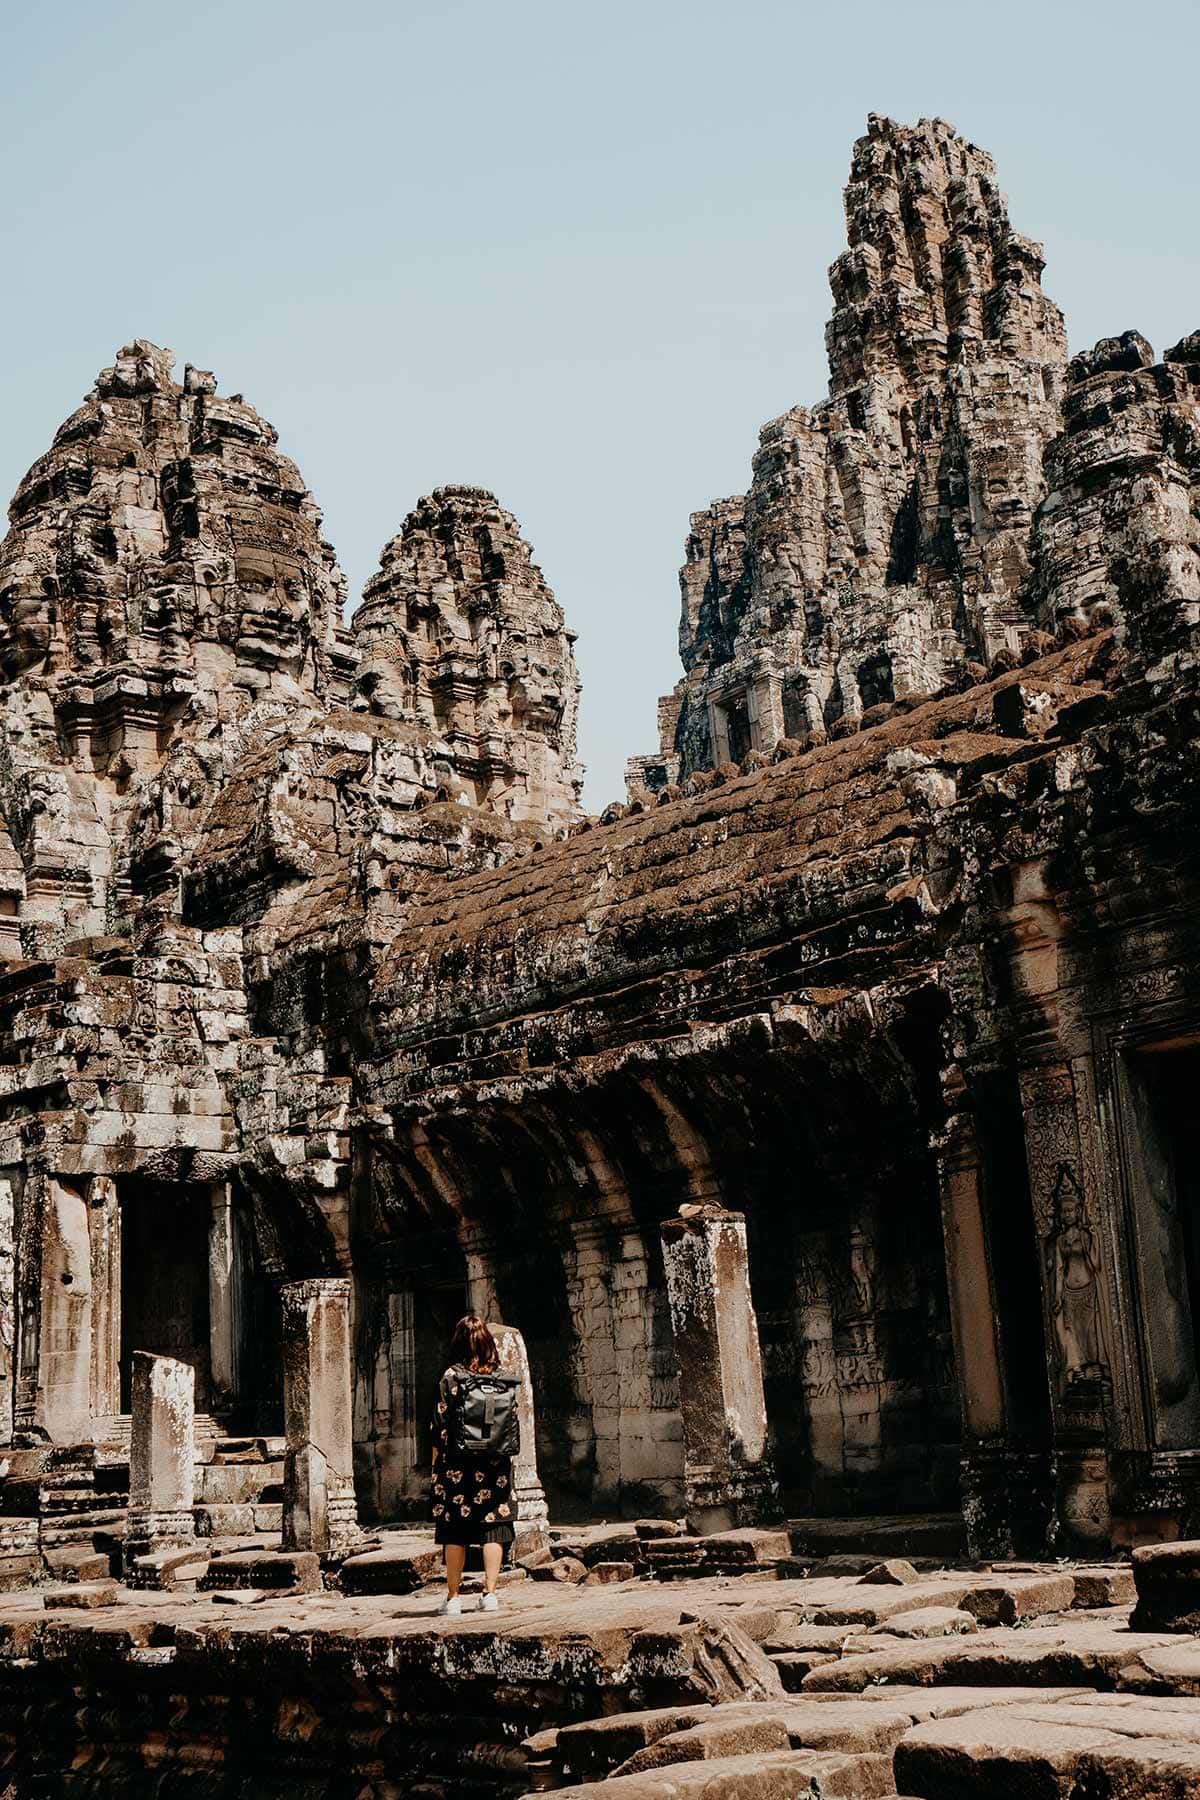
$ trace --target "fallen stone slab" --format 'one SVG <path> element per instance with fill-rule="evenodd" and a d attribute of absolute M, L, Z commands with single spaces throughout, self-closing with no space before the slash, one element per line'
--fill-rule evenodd
<path fill-rule="evenodd" d="M 859 1580 L 872 1569 L 878 1566 L 878 1558 L 860 1553 L 843 1553 L 821 1558 L 811 1565 L 811 1572 L 814 1578 L 851 1578 Z"/>
<path fill-rule="evenodd" d="M 1114 1689 L 1122 1670 L 1137 1663 L 1142 1654 L 1170 1645 L 1170 1635 L 1137 1634 L 1122 1624 L 1081 1619 L 1056 1625 L 1026 1627 L 1020 1631 L 989 1630 L 969 1639 L 920 1640 L 902 1648 L 844 1657 L 837 1663 L 816 1668 L 803 1682 L 804 1691 L 859 1692 L 877 1682 L 917 1685 L 1083 1686 Z"/>
<path fill-rule="evenodd" d="M 657 1580 L 667 1580 L 698 1577 L 705 1566 L 704 1540 L 694 1535 L 682 1535 L 673 1538 L 638 1540 L 639 1553 L 651 1577 Z"/>
<path fill-rule="evenodd" d="M 192 1590 L 201 1582 L 210 1563 L 211 1551 L 207 1544 L 194 1543 L 186 1546 L 174 1546 L 146 1552 L 135 1557 L 125 1576 L 126 1586 L 137 1589 L 168 1592 Z"/>
<path fill-rule="evenodd" d="M 920 1577 L 917 1571 L 910 1562 L 902 1559 L 890 1559 L 873 1564 L 858 1578 L 863 1584 L 874 1585 L 900 1586 L 918 1582 Z"/>
<path fill-rule="evenodd" d="M 798 1693 L 802 1691 L 807 1677 L 814 1669 L 841 1661 L 840 1651 L 803 1650 L 773 1655 L 771 1660 L 777 1670 L 784 1690 L 789 1693 Z"/>
<path fill-rule="evenodd" d="M 790 1555 L 790 1541 L 786 1530 L 762 1528 L 743 1528 L 707 1535 L 702 1539 L 706 1560 L 710 1565 L 747 1566 L 773 1564 Z"/>
<path fill-rule="evenodd" d="M 260 1604 L 271 1597 L 267 1590 L 248 1588 L 214 1589 L 209 1596 L 212 1603 L 234 1606 L 250 1606 Z"/>
<path fill-rule="evenodd" d="M 116 1580 L 105 1580 L 53 1585 L 40 1590 L 44 1607 L 87 1610 L 118 1605 L 121 1597 L 121 1590 Z"/>
<path fill-rule="evenodd" d="M 639 1773 L 681 1762 L 763 1753 L 784 1747 L 877 1754 L 889 1753 L 913 1723 L 911 1714 L 849 1700 L 838 1703 L 802 1701 L 779 1706 L 769 1703 L 724 1705 L 711 1710 L 698 1722 L 663 1735 L 617 1768 L 615 1774 Z"/>
<path fill-rule="evenodd" d="M 251 1550 L 214 1556 L 199 1584 L 201 1591 L 207 1592 L 219 1589 L 256 1588 L 279 1592 L 311 1593 L 321 1590 L 320 1557 L 313 1551 L 287 1552 L 262 1552 Z"/>
<path fill-rule="evenodd" d="M 829 1651 L 839 1654 L 848 1634 L 846 1629 L 839 1626 L 819 1625 L 808 1623 L 791 1623 L 778 1628 L 761 1641 L 769 1655 L 810 1650 Z"/>
<path fill-rule="evenodd" d="M 210 1538 L 231 1535 L 249 1535 L 255 1531 L 255 1507 L 250 1504 L 208 1504 L 196 1506 L 193 1510 L 194 1525 L 197 1537 Z"/>
<path fill-rule="evenodd" d="M 1181 1800 L 1200 1791 L 1200 1712 L 1195 1715 L 1196 1737 L 1186 1735 L 1178 1719 L 1144 1710 L 1140 1719 L 1130 1710 L 1115 1718 L 1112 1697 L 1088 1699 L 1038 1707 L 991 1707 L 915 1726 L 896 1748 L 894 1762 L 896 1785 L 929 1797 L 952 1796 L 956 1800 L 1011 1800 L 1014 1795 L 1034 1795 L 1043 1800 Z"/>
<path fill-rule="evenodd" d="M 587 1566 L 583 1561 L 572 1556 L 559 1555 L 546 1564 L 539 1564 L 527 1570 L 529 1577 L 536 1582 L 552 1581 L 562 1583 L 576 1584 L 584 1581 L 588 1574 Z"/>
<path fill-rule="evenodd" d="M 585 1576 L 585 1583 L 591 1585 L 611 1585 L 635 1579 L 635 1570 L 633 1564 L 626 1562 L 601 1562 L 592 1566 Z"/>
<path fill-rule="evenodd" d="M 1131 1605 L 1136 1600 L 1136 1589 L 1132 1565 L 1119 1565 L 1109 1568 L 1090 1567 L 1073 1571 L 1075 1594 L 1073 1605 L 1076 1609 Z"/>
<path fill-rule="evenodd" d="M 1121 1690 L 1155 1694 L 1200 1697 L 1200 1639 L 1186 1639 L 1159 1648 L 1147 1649 L 1121 1671 L 1116 1685 Z"/>
<path fill-rule="evenodd" d="M 1091 1694 L 1096 1690 L 1080 1687 L 1041 1688 L 1022 1686 L 953 1686 L 922 1689 L 889 1684 L 864 1690 L 853 1697 L 857 1703 L 880 1705 L 887 1711 L 902 1710 L 914 1724 L 949 1717 L 991 1706 L 1048 1704 Z M 846 1696 L 812 1693 L 804 1697 L 818 1703 L 844 1704 Z"/>
<path fill-rule="evenodd" d="M 779 1613 L 774 1607 L 761 1607 L 751 1603 L 738 1602 L 730 1605 L 717 1604 L 700 1610 L 684 1610 L 679 1613 L 679 1623 L 688 1624 L 702 1619 L 723 1618 L 730 1620 L 754 1642 L 761 1645 L 776 1635 L 779 1628 Z"/>
<path fill-rule="evenodd" d="M 892 1791 L 891 1757 L 846 1755 L 838 1752 L 785 1751 L 684 1763 L 640 1773 L 613 1776 L 602 1782 L 589 1782 L 569 1789 L 574 1800 L 807 1800 L 814 1794 L 825 1800 L 880 1800 Z"/>
<path fill-rule="evenodd" d="M 956 1560 L 967 1555 L 966 1528 L 961 1513 L 832 1518 L 798 1518 L 787 1521 L 793 1553 L 799 1556 L 825 1557 L 842 1553 L 869 1557 L 871 1561 L 898 1556 Z"/>
<path fill-rule="evenodd" d="M 429 1537 L 415 1533 L 397 1535 L 377 1549 L 354 1554 L 343 1561 L 338 1572 L 338 1585 L 343 1593 L 352 1594 L 389 1593 L 406 1594 L 441 1578 L 443 1566 L 442 1550 Z"/>
<path fill-rule="evenodd" d="M 1069 1709 L 1061 1714 L 1064 1718 L 1077 1716 L 1086 1720 L 1089 1727 L 1114 1731 L 1139 1737 L 1162 1737 L 1200 1744 L 1200 1707 L 1191 1698 L 1134 1695 L 1126 1693 L 1099 1694 L 1087 1692 L 1055 1704 L 1055 1717 L 1059 1706 Z M 1027 1704 L 1027 1711 L 1041 1713 L 1048 1703 L 1043 1700 Z"/>
<path fill-rule="evenodd" d="M 683 1534 L 683 1527 L 679 1521 L 663 1519 L 646 1519 L 634 1522 L 634 1530 L 639 1539 L 664 1539 L 677 1537 Z"/>
<path fill-rule="evenodd" d="M 711 1716 L 687 1728 L 666 1735 L 653 1744 L 637 1752 L 614 1771 L 613 1779 L 685 1763 L 764 1754 L 790 1749 L 791 1743 L 785 1722 L 769 1708 L 714 1708 Z"/>
<path fill-rule="evenodd" d="M 46 1551 L 43 1559 L 47 1569 L 59 1583 L 86 1582 L 106 1579 L 110 1574 L 110 1562 L 108 1556 L 87 1546 L 66 1546 Z M 36 1529 L 33 1537 L 36 1543 Z"/>
<path fill-rule="evenodd" d="M 970 1585 L 965 1582 L 923 1581 L 913 1584 L 865 1586 L 857 1581 L 850 1583 L 838 1583 L 836 1597 L 826 1598 L 834 1584 L 824 1583 L 820 1589 L 813 1588 L 812 1623 L 851 1626 L 886 1626 L 899 1615 L 936 1606 L 962 1608 L 962 1598 Z"/>
<path fill-rule="evenodd" d="M 559 1553 L 577 1555 L 589 1568 L 602 1561 L 627 1561 L 633 1563 L 639 1576 L 647 1571 L 644 1557 L 646 1541 L 625 1531 L 620 1535 L 615 1535 L 605 1540 L 581 1545 L 578 1549 L 562 1546 Z"/>
<path fill-rule="evenodd" d="M 1142 1546 L 1133 1551 L 1132 1564 L 1137 1600 L 1132 1622 L 1135 1630 L 1200 1631 L 1200 1541 L 1190 1541 Z"/>
<path fill-rule="evenodd" d="M 932 1606 L 891 1614 L 886 1627 L 888 1634 L 894 1638 L 905 1639 L 936 1638 L 976 1633 L 980 1627 L 974 1614 L 957 1608 Z M 867 1641 L 853 1636 L 846 1639 L 846 1648 L 849 1652 Z"/>
<path fill-rule="evenodd" d="M 1043 1616 L 1072 1609 L 1075 1598 L 1075 1579 L 1070 1574 L 1038 1574 L 984 1581 L 967 1589 L 958 1603 L 962 1610 L 970 1613 L 983 1625 L 1013 1625 L 1020 1619 Z"/>
<path fill-rule="evenodd" d="M 660 1708 L 611 1715 L 557 1728 L 554 1749 L 564 1774 L 579 1779 L 602 1778 L 628 1759 L 670 1733 L 686 1729 L 709 1717 L 714 1708 L 701 1704 L 696 1706 Z"/>

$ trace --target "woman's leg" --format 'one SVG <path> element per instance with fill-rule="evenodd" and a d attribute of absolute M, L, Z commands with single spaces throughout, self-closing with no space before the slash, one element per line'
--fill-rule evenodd
<path fill-rule="evenodd" d="M 503 1560 L 504 1546 L 499 1543 L 485 1543 L 482 1548 L 485 1582 L 485 1591 L 489 1593 L 494 1592 Z"/>
<path fill-rule="evenodd" d="M 466 1560 L 467 1546 L 448 1542 L 444 1547 L 444 1553 L 449 1598 L 457 1597 Z"/>

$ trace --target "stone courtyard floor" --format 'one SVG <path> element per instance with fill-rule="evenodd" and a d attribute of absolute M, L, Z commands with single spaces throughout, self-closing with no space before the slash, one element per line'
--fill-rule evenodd
<path fill-rule="evenodd" d="M 595 1540 L 564 1532 L 556 1556 L 505 1584 L 499 1613 L 439 1617 L 440 1585 L 409 1592 L 272 1591 L 250 1582 L 256 1571 L 310 1581 L 316 1567 L 260 1543 L 216 1560 L 205 1579 L 233 1582 L 204 1592 L 137 1592 L 106 1581 L 0 1596 L 0 1737 L 8 1795 L 71 1793 L 401 1796 L 516 1796 L 566 1787 L 616 1800 L 775 1800 L 909 1796 L 921 1800 L 1175 1800 L 1200 1793 L 1200 1635 L 1131 1629 L 1133 1582 L 1130 1565 L 1012 1564 L 938 1569 L 849 1557 L 828 1559 L 805 1577 L 762 1566 L 741 1575 L 661 1580 L 627 1576 L 620 1562 L 597 1560 Z M 427 1573 L 428 1539 L 395 1531 L 345 1568 L 342 1580 L 368 1586 Z"/>

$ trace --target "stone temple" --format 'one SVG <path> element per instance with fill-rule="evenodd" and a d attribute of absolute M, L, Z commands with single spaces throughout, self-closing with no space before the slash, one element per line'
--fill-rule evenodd
<path fill-rule="evenodd" d="M 175 1794 L 201 1769 L 212 1793 L 515 1796 L 557 1787 L 728 1800 L 828 1795 L 1174 1797 L 1200 1789 L 1200 1237 L 1200 331 L 1157 355 L 1132 329 L 1071 357 L 1038 246 L 1013 229 L 991 159 L 943 122 L 870 118 L 846 188 L 847 247 L 830 270 L 829 396 L 764 426 L 745 492 L 692 514 L 681 574 L 681 680 L 659 706 L 659 749 L 630 758 L 628 801 L 584 813 L 573 635 L 514 518 L 483 488 L 441 486 L 411 509 L 354 607 L 305 482 L 252 406 L 145 340 L 124 347 L 18 487 L 0 557 L 0 1757 L 8 1792 Z M 469 1306 L 489 1317 L 523 1386 L 522 1529 L 500 1621 L 433 1621 L 427 1414 L 453 1322 Z"/>

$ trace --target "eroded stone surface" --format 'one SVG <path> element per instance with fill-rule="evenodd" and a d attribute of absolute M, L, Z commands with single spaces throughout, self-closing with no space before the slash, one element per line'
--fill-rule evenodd
<path fill-rule="evenodd" d="M 383 551 L 380 570 L 369 581 L 350 625 L 357 653 L 356 704 L 382 716 L 417 721 L 447 744 L 455 791 L 510 818 L 563 823 L 579 816 L 582 770 L 575 759 L 579 685 L 572 650 L 573 636 L 513 517 L 484 489 L 451 485 L 422 500 Z"/>
<path fill-rule="evenodd" d="M 1046 489 L 1043 453 L 1058 429 L 1067 358 L 1062 316 L 1041 291 L 1042 249 L 1012 229 L 991 158 L 937 119 L 909 128 L 875 117 L 854 152 L 845 208 L 849 246 L 830 271 L 835 309 L 828 328 L 830 397 L 815 408 L 795 407 L 763 429 L 749 493 L 693 515 L 681 579 L 684 679 L 660 708 L 661 758 L 634 760 L 632 780 L 653 787 L 791 740 L 820 740 L 841 720 L 856 721 L 882 704 L 935 691 L 972 660 L 987 665 L 1001 648 L 1018 649 L 1034 622 L 1020 602 L 1030 572 L 1029 529 Z"/>
<path fill-rule="evenodd" d="M 989 158 L 942 123 L 872 120 L 854 155 L 829 338 L 830 397 L 766 428 L 747 496 L 695 515 L 684 574 L 684 682 L 662 708 L 663 750 L 635 768 L 630 802 L 580 816 L 571 635 L 513 520 L 484 489 L 443 487 L 413 507 L 349 627 L 317 507 L 257 413 L 144 341 L 125 348 L 20 487 L 0 557 L 0 1588 L 109 1571 L 127 1531 L 197 1538 L 129 1557 L 129 1577 L 170 1590 L 89 1610 L 19 1594 L 0 1608 L 0 1734 L 25 1754 L 143 1783 L 150 1762 L 260 1757 L 259 1787 L 374 1781 L 382 1731 L 398 1784 L 511 1796 L 557 1773 L 555 1733 L 602 1709 L 714 1708 L 623 1757 L 663 1760 L 616 1779 L 867 1794 L 1027 1775 L 1052 1793 L 1191 1780 L 1200 1399 L 1192 1276 L 1200 927 L 1194 902 L 1200 690 L 1200 333 L 1156 354 L 1127 329 L 1068 362 L 1037 248 L 1013 233 Z M 452 1321 L 468 1304 L 521 1341 L 537 1403 L 537 1461 L 517 1474 L 536 1544 L 506 1577 L 504 1614 L 433 1620 L 428 1537 L 379 1543 L 335 1573 L 355 1520 L 412 1519 L 427 1486 L 427 1406 Z M 134 1350 L 194 1377 L 196 1414 L 162 1469 L 129 1413 Z M 852 1717 L 911 1689 L 910 1777 Z M 336 1332 L 280 1298 L 338 1292 Z M 714 1235 L 681 1279 L 677 1247 L 700 1219 Z M 819 1744 L 797 1742 L 798 1709 L 831 1709 Z M 1139 1557 L 1136 1631 L 1124 1547 L 1183 1538 Z M 1071 1686 L 1131 1701 L 1075 1718 Z M 233 1695 L 251 1716 L 235 1751 L 220 1722 Z M 762 1531 L 777 1478 L 793 1527 Z"/>
<path fill-rule="evenodd" d="M 329 1793 L 378 1756 L 384 1717 L 388 1780 L 415 1779 L 448 1800 L 470 1780 L 481 1795 L 514 1796 L 581 1781 L 614 1796 L 653 1780 L 721 1800 L 787 1778 L 796 1797 L 816 1778 L 821 1792 L 856 1797 L 1010 1794 L 1012 1780 L 1051 1782 L 1045 1792 L 1159 1796 L 1186 1794 L 1200 1737 L 1200 1701 L 1185 1693 L 1111 1692 L 1117 1672 L 1143 1668 L 1154 1654 L 1123 1617 L 1106 1628 L 1100 1655 L 1095 1621 L 1072 1610 L 1043 1628 L 992 1628 L 993 1661 L 962 1685 L 941 1670 L 922 1685 L 875 1677 L 858 1692 L 784 1695 L 768 1679 L 770 1661 L 736 1622 L 770 1612 L 776 1623 L 768 1647 L 829 1583 L 763 1580 L 563 1591 L 534 1583 L 506 1593 L 499 1614 L 439 1618 L 436 1591 L 402 1597 L 269 1591 L 260 1585 L 191 1596 L 114 1591 L 100 1612 L 48 1610 L 35 1595 L 0 1598 L 0 1725 L 36 1696 L 63 1722 L 57 1734 L 22 1735 L 17 1772 L 51 1769 L 86 1746 L 89 1772 L 132 1782 L 188 1765 L 202 1742 L 209 1777 L 251 1779 L 257 1792 L 283 1795 L 285 1781 Z M 145 1745 L 119 1734 L 123 1696 L 135 1691 Z M 999 1645 L 1023 1658 L 1021 1685 L 1002 1680 Z M 1067 1684 L 1057 1675 L 1070 1645 L 1082 1681 Z M 287 1771 L 278 1768 L 280 1720 L 289 1721 Z M 225 1730 L 228 1695 L 237 1694 L 237 1733 Z M 86 1677 L 92 1700 L 80 1711 L 72 1684 Z M 866 1662 L 849 1640 L 840 1654 L 847 1669 Z"/>

